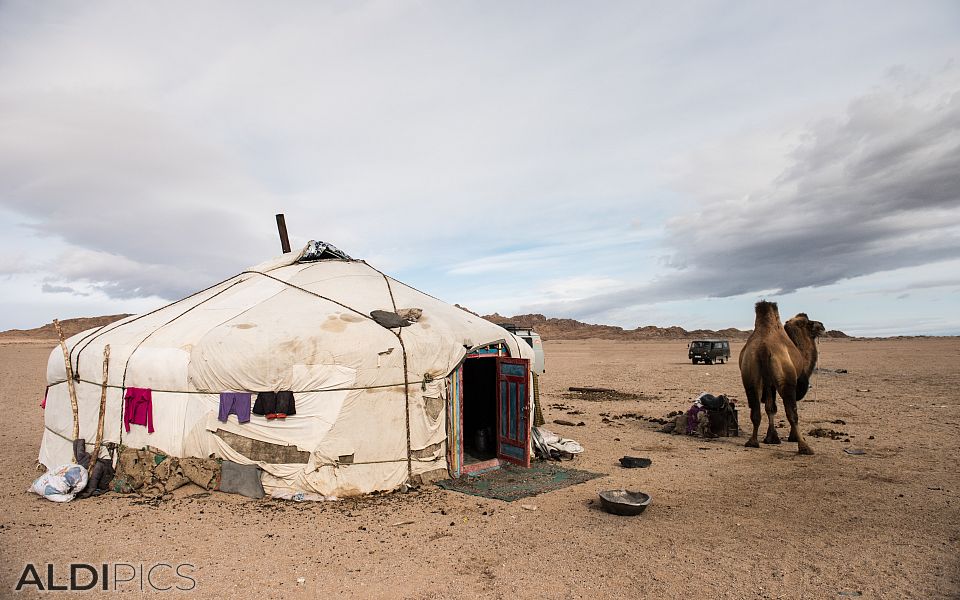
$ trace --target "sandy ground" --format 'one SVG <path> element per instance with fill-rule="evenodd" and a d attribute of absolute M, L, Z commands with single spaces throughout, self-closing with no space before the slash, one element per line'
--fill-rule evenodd
<path fill-rule="evenodd" d="M 601 413 L 658 416 L 683 408 L 702 390 L 744 398 L 736 365 L 693 366 L 685 360 L 685 342 L 547 341 L 547 373 L 542 381 L 548 421 L 558 418 L 586 422 L 582 427 L 547 425 L 587 447 L 573 466 L 610 474 L 594 481 L 514 503 L 482 499 L 430 487 L 411 493 L 325 503 L 262 502 L 185 486 L 170 500 L 156 504 L 117 494 L 59 505 L 24 491 L 33 479 L 42 423 L 39 401 L 49 346 L 40 343 L 0 344 L 0 440 L 2 449 L 0 539 L 0 597 L 34 597 L 35 593 L 12 593 L 25 564 L 56 564 L 60 583 L 70 563 L 188 564 L 197 588 L 185 593 L 141 591 L 137 582 L 122 584 L 120 597 L 266 598 L 358 597 L 455 598 L 492 597 L 583 598 L 847 598 L 960 598 L 960 474 L 956 461 L 960 426 L 960 338 L 875 341 L 828 340 L 821 343 L 821 368 L 849 370 L 846 374 L 820 374 L 799 413 L 804 431 L 820 426 L 847 432 L 850 440 L 811 439 L 816 456 L 798 457 L 794 443 L 745 450 L 742 437 L 710 441 L 658 433 L 654 424 L 628 417 L 604 424 Z M 653 495 L 653 505 L 641 517 L 617 517 L 598 510 L 596 491 L 618 487 L 643 490 Z M 564 398 L 570 385 L 606 386 L 656 399 L 597 402 Z M 626 454 L 653 458 L 651 468 L 626 470 L 616 460 Z M 160 568 L 157 583 L 191 585 Z M 866 450 L 864 457 L 843 453 L 848 446 Z M 749 427 L 748 411 L 741 409 L 741 427 Z"/>

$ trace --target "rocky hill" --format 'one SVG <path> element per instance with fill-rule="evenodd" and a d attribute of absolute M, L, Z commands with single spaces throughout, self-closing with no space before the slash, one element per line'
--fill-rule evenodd
<path fill-rule="evenodd" d="M 67 338 L 83 331 L 96 327 L 100 327 L 129 316 L 129 314 L 120 314 L 95 317 L 85 317 L 59 320 L 65 337 Z M 38 340 L 57 340 L 57 334 L 52 321 L 38 328 L 24 330 L 14 329 L 0 332 L 0 339 L 11 338 Z"/>
<path fill-rule="evenodd" d="M 549 318 L 541 314 L 527 314 L 508 317 L 495 313 L 481 317 L 487 320 L 502 325 L 508 323 L 523 327 L 531 327 L 540 334 L 543 339 L 586 339 L 591 338 L 629 340 L 714 338 L 731 339 L 746 339 L 752 331 L 729 328 L 718 330 L 697 329 L 687 330 L 678 326 L 661 327 L 649 325 L 627 330 L 617 326 L 590 324 L 571 319 Z M 843 338 L 849 337 L 841 331 L 833 330 L 826 333 L 824 337 Z"/>

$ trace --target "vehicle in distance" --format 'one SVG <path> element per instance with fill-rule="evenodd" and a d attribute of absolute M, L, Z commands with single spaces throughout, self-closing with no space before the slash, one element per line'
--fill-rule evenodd
<path fill-rule="evenodd" d="M 502 327 L 525 341 L 533 348 L 535 356 L 532 367 L 532 371 L 541 376 L 545 371 L 545 362 L 542 341 L 540 335 L 530 328 L 517 326 L 512 324 L 503 324 Z"/>
<path fill-rule="evenodd" d="M 688 357 L 694 365 L 700 362 L 707 364 L 720 363 L 725 363 L 730 357 L 730 348 L 728 340 L 716 339 L 704 339 L 691 341 L 688 345 Z"/>

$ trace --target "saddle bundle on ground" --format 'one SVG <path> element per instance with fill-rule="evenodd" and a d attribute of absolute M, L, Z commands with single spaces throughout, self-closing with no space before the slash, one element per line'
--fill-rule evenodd
<path fill-rule="evenodd" d="M 739 435 L 738 416 L 735 403 L 724 395 L 715 396 L 704 392 L 696 400 L 686 412 L 677 414 L 662 427 L 661 431 L 667 433 L 697 435 L 704 437 L 723 437 Z"/>

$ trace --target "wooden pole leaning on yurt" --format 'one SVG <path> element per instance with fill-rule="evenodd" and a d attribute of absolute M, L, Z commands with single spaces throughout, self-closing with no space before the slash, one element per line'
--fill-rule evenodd
<path fill-rule="evenodd" d="M 59 341 L 64 357 L 66 374 L 73 418 L 73 440 L 79 439 L 79 427 L 78 404 L 73 375 L 73 371 L 69 353 L 66 346 L 61 324 L 56 318 L 53 323 L 58 335 Z"/>
<path fill-rule="evenodd" d="M 93 452 L 88 466 L 88 470 L 92 469 L 98 459 L 103 436 L 108 378 L 110 350 L 110 344 L 104 346 L 103 371 L 103 376 L 102 380 L 97 432 Z"/>

